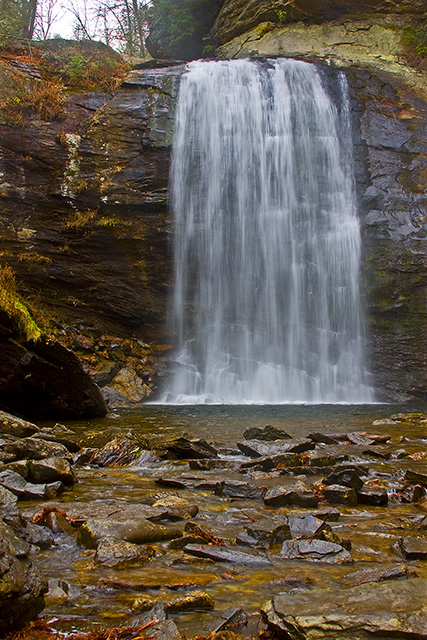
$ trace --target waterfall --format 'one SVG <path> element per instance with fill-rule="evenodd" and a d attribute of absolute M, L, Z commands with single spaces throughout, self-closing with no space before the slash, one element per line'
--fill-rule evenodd
<path fill-rule="evenodd" d="M 171 328 L 177 339 L 176 361 L 171 381 L 162 401 L 176 403 L 368 403 L 372 398 L 365 374 L 363 318 L 359 289 L 360 235 L 355 199 L 347 84 L 342 72 L 338 79 L 339 107 L 329 96 L 317 67 L 311 64 L 295 60 L 233 61 L 192 61 L 181 79 L 171 173 L 171 203 L 175 218 L 175 278 L 171 312 Z"/>

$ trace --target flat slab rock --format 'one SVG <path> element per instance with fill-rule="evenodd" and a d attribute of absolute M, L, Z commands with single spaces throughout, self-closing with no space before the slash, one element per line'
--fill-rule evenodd
<path fill-rule="evenodd" d="M 295 539 L 297 540 L 284 541 L 281 552 L 282 559 L 299 560 L 304 560 L 317 563 L 335 564 L 352 563 L 352 559 L 350 553 L 343 547 L 339 544 L 323 540 L 313 539 Z"/>
<path fill-rule="evenodd" d="M 264 556 L 249 554 L 235 550 L 222 547 L 217 547 L 213 545 L 199 545 L 189 544 L 184 547 L 184 551 L 197 557 L 210 558 L 216 561 L 223 562 L 229 562 L 237 564 L 256 565 L 271 565 L 270 561 Z"/>
<path fill-rule="evenodd" d="M 297 591 L 277 596 L 263 605 L 261 610 L 268 627 L 279 637 L 293 640 L 370 640 L 374 637 L 378 640 L 402 639 L 427 640 L 427 601 L 421 596 L 427 592 L 427 579 L 412 578 L 407 580 L 362 584 L 354 587 L 334 589 L 316 588 L 305 591 Z"/>

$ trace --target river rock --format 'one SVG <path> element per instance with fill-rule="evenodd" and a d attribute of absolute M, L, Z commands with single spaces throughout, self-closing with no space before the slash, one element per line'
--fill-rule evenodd
<path fill-rule="evenodd" d="M 323 540 L 312 539 L 295 539 L 297 540 L 284 541 L 281 552 L 281 557 L 285 559 L 294 559 L 331 564 L 351 563 L 352 559 L 350 553 L 342 546 L 336 543 Z"/>
<path fill-rule="evenodd" d="M 147 563 L 154 553 L 153 549 L 144 545 L 132 543 L 110 537 L 101 539 L 97 547 L 94 559 L 97 563 L 111 568 L 130 564 L 135 565 L 142 565 Z"/>
<path fill-rule="evenodd" d="M 32 620 L 44 607 L 44 595 L 47 590 L 47 585 L 28 558 L 29 550 L 29 545 L 18 538 L 12 529 L 0 521 L 0 608 L 1 612 L 0 621 L 0 633 L 11 630 L 15 630 L 26 622 Z"/>
<path fill-rule="evenodd" d="M 3 411 L 0 411 L 0 434 L 6 434 L 20 438 L 25 438 L 31 436 L 40 430 L 36 425 L 23 419 L 17 417 Z"/>
<path fill-rule="evenodd" d="M 358 585 L 373 582 L 380 582 L 388 580 L 408 579 L 408 570 L 406 566 L 402 565 L 393 565 L 390 567 L 380 567 L 363 569 L 346 575 L 343 579 L 350 585 Z"/>
<path fill-rule="evenodd" d="M 146 442 L 137 437 L 131 433 L 116 437 L 94 453 L 90 461 L 91 464 L 102 466 L 118 467 L 127 465 L 136 460 L 146 446 Z"/>
<path fill-rule="evenodd" d="M 326 434 L 324 434 L 317 432 L 316 432 L 308 434 L 308 438 L 311 440 L 316 444 L 327 444 L 325 445 L 334 444 L 338 444 L 338 440 Z"/>
<path fill-rule="evenodd" d="M 47 484 L 35 484 L 28 482 L 19 474 L 12 471 L 2 471 L 0 474 L 0 485 L 1 485 L 13 493 L 19 498 L 25 500 L 30 500 L 34 499 L 39 500 L 48 499 L 60 494 L 66 489 L 61 482 L 57 483 L 55 482 Z"/>
<path fill-rule="evenodd" d="M 160 512 L 158 516 L 150 517 L 150 520 L 168 519 L 173 520 L 186 520 L 195 517 L 199 511 L 199 507 L 195 504 L 190 503 L 188 500 L 175 496 L 168 496 L 158 500 L 153 503 L 152 507 Z"/>
<path fill-rule="evenodd" d="M 407 482 L 413 484 L 417 484 L 421 485 L 426 488 L 427 488 L 427 475 L 411 470 L 407 470 L 404 475 L 402 479 Z"/>
<path fill-rule="evenodd" d="M 319 537 L 324 529 L 328 526 L 330 528 L 323 520 L 312 515 L 304 515 L 299 517 L 289 516 L 288 521 L 290 534 L 292 538 L 312 538 Z"/>
<path fill-rule="evenodd" d="M 269 548 L 276 544 L 280 544 L 285 540 L 291 537 L 287 519 L 284 516 L 281 520 L 259 519 L 252 525 L 248 525 L 244 527 L 244 531 L 237 536 L 236 543 L 252 547 Z"/>
<path fill-rule="evenodd" d="M 181 595 L 169 597 L 158 597 L 147 595 L 139 597 L 135 600 L 131 606 L 132 612 L 137 612 L 149 610 L 156 604 L 161 604 L 164 608 L 166 612 L 172 612 L 189 611 L 201 609 L 212 609 L 216 606 L 213 599 L 207 592 L 196 590 Z"/>
<path fill-rule="evenodd" d="M 363 482 L 360 477 L 360 473 L 354 468 L 347 469 L 343 469 L 332 473 L 322 480 L 325 485 L 339 485 L 353 488 L 353 489 L 357 490 L 361 488 L 363 484 Z"/>
<path fill-rule="evenodd" d="M 301 439 L 295 440 L 285 442 L 278 440 L 267 444 L 257 440 L 250 440 L 237 443 L 238 448 L 247 456 L 255 458 L 260 458 L 276 456 L 285 453 L 301 453 L 315 448 L 315 444 L 311 441 L 307 439 Z"/>
<path fill-rule="evenodd" d="M 243 472 L 252 468 L 258 470 L 269 471 L 276 468 L 280 469 L 284 469 L 297 467 L 302 464 L 302 458 L 301 454 L 295 453 L 285 453 L 264 457 L 257 457 L 253 460 L 241 464 L 239 469 Z"/>
<path fill-rule="evenodd" d="M 425 640 L 427 636 L 427 604 L 419 597 L 427 590 L 427 580 L 413 578 L 408 580 L 363 584 L 349 588 L 314 588 L 307 590 L 298 590 L 277 596 L 263 605 L 261 611 L 269 629 L 279 637 L 295 640 L 368 640 L 373 637 L 385 640 L 392 638 L 407 638 L 407 640 Z"/>
<path fill-rule="evenodd" d="M 57 457 L 72 460 L 72 455 L 68 449 L 62 444 L 55 442 L 50 442 L 46 440 L 33 437 L 22 438 L 17 440 L 11 445 L 11 449 L 16 456 L 21 459 L 25 459 L 40 460 L 46 458 L 50 458 Z"/>
<path fill-rule="evenodd" d="M 185 459 L 194 459 L 215 458 L 219 457 L 214 447 L 209 444 L 204 440 L 195 440 L 191 441 L 184 437 L 180 437 L 165 445 L 165 449 L 174 456 Z"/>
<path fill-rule="evenodd" d="M 336 484 L 332 484 L 332 485 L 324 487 L 323 492 L 324 497 L 330 504 L 334 505 L 353 506 L 357 505 L 357 495 L 354 489 L 349 487 L 343 486 Z"/>
<path fill-rule="evenodd" d="M 219 485 L 218 494 L 228 498 L 243 499 L 250 499 L 261 500 L 266 493 L 266 489 L 261 488 L 254 486 L 252 486 L 245 482 L 235 481 L 225 481 Z"/>
<path fill-rule="evenodd" d="M 106 538 L 114 538 L 136 544 L 144 544 L 181 537 L 182 533 L 179 529 L 168 528 L 145 519 L 121 520 L 123 521 L 106 518 L 90 519 L 79 528 L 77 543 L 90 549 L 97 548 L 101 539 Z"/>
<path fill-rule="evenodd" d="M 70 464 L 67 459 L 56 457 L 52 458 L 46 458 L 42 460 L 30 460 L 28 464 L 30 480 L 35 483 L 48 483 L 60 481 L 65 485 L 71 485 L 75 483 L 76 479 Z"/>
<path fill-rule="evenodd" d="M 219 562 L 227 562 L 235 564 L 252 565 L 262 566 L 271 564 L 267 557 L 252 555 L 232 549 L 221 547 L 217 547 L 213 545 L 197 545 L 192 544 L 184 546 L 184 551 L 192 555 L 199 557 L 212 559 Z"/>
<path fill-rule="evenodd" d="M 40 438 L 47 441 L 59 443 L 67 448 L 70 453 L 76 453 L 80 450 L 80 446 L 75 442 L 67 437 L 63 435 L 57 435 L 53 432 L 47 432 L 43 430 L 38 432 L 33 435 L 34 438 Z"/>
<path fill-rule="evenodd" d="M 247 440 L 254 440 L 273 441 L 278 440 L 291 439 L 291 436 L 283 430 L 279 428 L 275 427 L 271 425 L 267 425 L 263 428 L 253 427 L 249 428 L 243 433 L 243 437 Z"/>
<path fill-rule="evenodd" d="M 407 560 L 427 560 L 427 538 L 411 537 L 406 538 L 400 538 L 397 542 L 393 547 L 394 550 L 402 555 Z"/>
<path fill-rule="evenodd" d="M 284 486 L 274 487 L 268 490 L 264 497 L 264 503 L 268 506 L 276 507 L 289 506 L 296 506 L 310 508 L 317 507 L 318 501 L 312 490 L 302 482 L 299 481 L 290 486 Z"/>
<path fill-rule="evenodd" d="M 362 488 L 356 492 L 357 494 L 357 499 L 358 503 L 367 505 L 376 506 L 385 506 L 388 502 L 388 495 L 386 489 L 375 488 L 368 486 L 362 486 Z"/>
<path fill-rule="evenodd" d="M 17 496 L 12 492 L 2 485 L 0 483 L 0 519 L 6 519 L 4 520 L 13 519 L 20 515 L 19 514 L 17 503 Z"/>

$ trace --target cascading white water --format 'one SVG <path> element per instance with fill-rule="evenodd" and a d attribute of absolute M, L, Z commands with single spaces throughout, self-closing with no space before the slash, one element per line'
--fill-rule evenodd
<path fill-rule="evenodd" d="M 360 235 L 355 202 L 348 101 L 345 76 L 339 78 L 341 106 L 338 110 L 328 95 L 316 66 L 296 60 L 263 61 L 235 60 L 191 63 L 181 79 L 171 175 L 171 201 L 176 220 L 175 249 L 175 279 L 171 315 L 172 329 L 177 337 L 178 347 L 173 377 L 162 401 L 176 403 L 306 403 L 367 402 L 373 400 L 364 369 L 364 336 L 359 287 Z"/>

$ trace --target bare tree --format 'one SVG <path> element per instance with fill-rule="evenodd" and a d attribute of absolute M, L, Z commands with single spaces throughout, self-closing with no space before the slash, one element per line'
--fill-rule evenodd
<path fill-rule="evenodd" d="M 37 10 L 35 19 L 34 36 L 36 39 L 45 40 L 50 37 L 52 27 L 56 21 L 62 18 L 64 14 L 64 10 L 57 0 L 38 0 Z"/>

